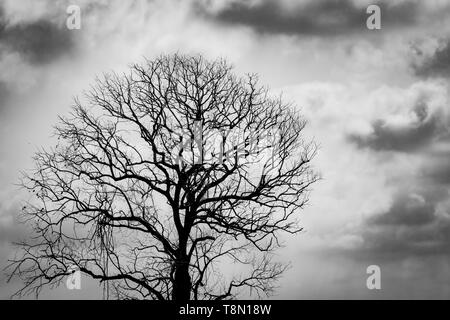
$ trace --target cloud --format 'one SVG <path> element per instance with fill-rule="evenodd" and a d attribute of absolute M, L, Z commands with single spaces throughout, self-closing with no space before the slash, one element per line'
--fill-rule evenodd
<path fill-rule="evenodd" d="M 0 80 L 0 114 L 6 107 L 7 100 L 10 94 L 10 92 L 5 82 Z"/>
<path fill-rule="evenodd" d="M 450 134 L 449 126 L 450 120 L 448 109 L 448 91 L 445 82 L 427 81 L 414 84 L 405 89 L 396 88 L 392 90 L 376 92 L 377 103 L 370 105 L 375 109 L 381 109 L 371 115 L 376 119 L 368 120 L 370 129 L 362 133 L 352 133 L 347 136 L 348 141 L 368 151 L 367 155 L 372 159 L 377 159 L 378 174 L 388 177 L 384 187 L 391 196 L 391 201 L 386 208 L 373 210 L 365 215 L 364 219 L 349 232 L 363 239 L 360 245 L 352 250 L 342 249 L 356 259 L 376 260 L 382 262 L 403 261 L 410 258 L 432 255 L 438 256 L 447 255 L 450 244 Z M 387 151 L 391 152 L 389 157 L 379 157 Z M 383 165 L 379 160 L 384 160 Z"/>
<path fill-rule="evenodd" d="M 421 48 L 417 46 L 413 46 L 412 48 L 416 56 L 419 60 L 418 62 L 412 61 L 412 67 L 416 75 L 423 78 L 434 77 L 442 77 L 446 78 L 450 77 L 450 39 L 441 40 L 435 50 L 432 54 L 428 54 L 421 49 Z"/>
<path fill-rule="evenodd" d="M 368 220 L 362 231 L 364 243 L 356 252 L 356 256 L 366 257 L 369 256 L 380 261 L 391 260 L 401 260 L 413 256 L 417 256 L 433 254 L 448 255 L 447 249 L 450 244 L 450 219 L 447 212 L 447 216 L 440 216 L 435 213 L 439 204 L 419 195 L 400 195 L 389 210 L 378 215 Z"/>
<path fill-rule="evenodd" d="M 360 2 L 349 0 L 328 0 L 302 1 L 295 4 L 289 4 L 285 1 L 265 0 L 256 2 L 228 1 L 223 7 L 213 10 L 201 2 L 197 2 L 196 8 L 199 13 L 218 23 L 228 25 L 240 25 L 247 26 L 262 34 L 310 35 L 317 36 L 334 36 L 367 31 L 366 22 L 368 16 L 366 9 L 369 3 Z M 420 5 L 418 1 L 404 1 L 400 2 L 378 1 L 377 4 L 381 7 L 383 28 L 409 26 L 417 24 L 420 11 Z"/>
<path fill-rule="evenodd" d="M 430 180 L 437 184 L 450 185 L 450 151 L 448 150 L 445 152 L 439 152 L 438 154 L 431 156 L 429 160 L 424 166 L 421 171 L 422 174 Z"/>
<path fill-rule="evenodd" d="M 46 65 L 60 58 L 69 53 L 73 52 L 76 47 L 76 31 L 67 29 L 65 25 L 65 20 L 67 16 L 65 11 L 66 5 L 62 2 L 51 5 L 50 1 L 36 2 L 29 2 L 28 5 L 23 6 L 11 1 L 5 1 L 0 4 L 0 58 L 6 54 L 17 54 L 24 60 L 33 65 Z"/>
<path fill-rule="evenodd" d="M 394 199 L 394 202 L 391 207 L 387 211 L 370 218 L 369 223 L 370 225 L 379 226 L 404 226 L 408 227 L 426 224 L 434 220 L 435 205 L 426 199 L 419 195 L 413 194 L 401 194 Z"/>
<path fill-rule="evenodd" d="M 318 128 L 314 131 L 322 145 L 319 160 L 325 160 L 318 165 L 324 176 L 323 186 L 317 187 L 312 194 L 312 211 L 303 220 L 307 233 L 296 245 L 299 270 L 303 267 L 304 261 L 319 260 L 310 267 L 312 271 L 305 275 L 300 270 L 294 273 L 302 283 L 292 288 L 291 296 L 333 298 L 449 298 L 448 284 L 440 280 L 448 271 L 450 236 L 450 152 L 448 83 L 442 80 L 430 79 L 418 81 L 413 78 L 415 82 L 400 86 L 381 85 L 372 87 L 341 85 L 342 89 L 331 95 L 329 90 L 297 90 L 299 104 L 310 113 L 310 125 Z M 367 265 L 378 264 L 382 271 L 382 289 L 376 294 L 365 287 Z M 316 265 L 326 266 L 326 271 L 318 276 L 322 280 L 304 280 L 317 275 Z M 314 288 L 307 294 L 303 294 L 303 287 Z M 323 224 L 329 220 L 329 226 Z M 294 285 L 286 284 L 288 288 Z"/>
<path fill-rule="evenodd" d="M 36 65 L 47 64 L 55 60 L 72 51 L 75 47 L 75 43 L 73 33 L 69 30 L 52 22 L 45 20 L 40 20 L 31 23 L 25 24 L 9 25 L 5 23 L 0 24 L 0 53 L 5 51 L 17 53 L 30 63 Z"/>
<path fill-rule="evenodd" d="M 414 152 L 428 146 L 432 143 L 450 139 L 450 132 L 448 129 L 448 121 L 441 109 L 435 110 L 431 110 L 424 98 L 420 97 L 411 108 L 408 115 L 402 119 L 388 114 L 385 119 L 377 119 L 371 122 L 371 132 L 367 134 L 349 134 L 348 138 L 360 148 L 368 148 L 377 151 L 387 151 Z"/>
<path fill-rule="evenodd" d="M 419 166 L 408 175 L 402 174 L 400 180 L 393 179 L 384 187 L 388 190 L 393 190 L 390 202 L 385 209 L 379 209 L 365 216 L 361 221 L 345 230 L 345 235 L 361 239 L 351 247 L 341 246 L 333 247 L 334 253 L 343 254 L 356 261 L 370 261 L 377 264 L 401 264 L 409 259 L 420 259 L 420 257 L 434 257 L 439 260 L 443 256 L 449 257 L 450 253 L 447 249 L 450 245 L 450 184 L 444 184 L 437 182 L 422 174 Z M 399 166 L 399 162 L 393 159 L 395 168 Z"/>

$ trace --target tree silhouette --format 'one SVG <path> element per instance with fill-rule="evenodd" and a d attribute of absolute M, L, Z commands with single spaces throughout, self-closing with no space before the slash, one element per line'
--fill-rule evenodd
<path fill-rule="evenodd" d="M 37 152 L 34 158 L 36 168 L 32 173 L 24 173 L 21 185 L 35 195 L 23 208 L 22 215 L 34 236 L 20 243 L 16 257 L 10 261 L 11 277 L 20 277 L 25 284 L 16 294 L 39 293 L 43 287 L 59 285 L 75 268 L 84 274 L 107 284 L 115 298 L 134 298 L 187 300 L 233 298 L 246 289 L 259 296 L 272 293 L 276 281 L 287 266 L 273 261 L 274 251 L 281 246 L 280 234 L 300 232 L 296 213 L 307 203 L 309 188 L 318 178 L 309 164 L 317 150 L 314 143 L 305 141 L 302 134 L 306 122 L 291 105 L 269 95 L 267 89 L 259 85 L 256 75 L 235 76 L 230 66 L 223 60 L 209 61 L 200 56 L 176 55 L 161 56 L 142 65 L 133 65 L 128 74 L 109 74 L 97 80 L 81 101 L 76 99 L 70 117 L 61 117 L 55 131 L 58 142 L 54 148 Z"/>

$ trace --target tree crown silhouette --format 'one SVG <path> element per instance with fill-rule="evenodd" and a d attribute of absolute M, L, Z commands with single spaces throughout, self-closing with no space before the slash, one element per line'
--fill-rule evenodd
<path fill-rule="evenodd" d="M 316 150 L 314 143 L 304 140 L 303 131 L 306 122 L 291 105 L 269 95 L 267 88 L 260 86 L 256 75 L 238 77 L 224 60 L 209 61 L 200 56 L 165 55 L 132 66 L 130 72 L 122 75 L 108 74 L 95 82 L 83 100 L 76 99 L 70 116 L 61 117 L 55 131 L 58 142 L 54 148 L 38 152 L 34 158 L 36 167 L 33 172 L 24 174 L 22 186 L 35 195 L 23 208 L 23 216 L 32 227 L 33 237 L 20 243 L 18 253 L 11 261 L 11 275 L 23 278 L 24 286 L 17 294 L 38 293 L 44 286 L 60 284 L 74 267 L 86 275 L 108 284 L 108 289 L 118 298 L 179 299 L 230 299 L 246 288 L 256 295 L 269 294 L 287 265 L 273 261 L 273 253 L 281 246 L 281 234 L 301 231 L 296 214 L 307 203 L 309 187 L 318 179 L 310 164 Z"/>

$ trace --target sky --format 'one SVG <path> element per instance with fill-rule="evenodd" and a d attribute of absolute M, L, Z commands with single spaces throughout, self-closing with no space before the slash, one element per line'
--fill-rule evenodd
<path fill-rule="evenodd" d="M 52 132 L 58 116 L 68 113 L 75 97 L 83 92 L 102 72 L 126 70 L 130 64 L 165 53 L 201 54 L 210 59 L 225 58 L 234 66 L 236 74 L 257 73 L 273 94 L 282 93 L 285 99 L 294 103 L 308 121 L 306 132 L 321 147 L 313 164 L 323 177 L 313 188 L 308 206 L 300 214 L 303 233 L 285 238 L 285 246 L 278 254 L 279 261 L 290 262 L 291 267 L 280 281 L 274 299 L 450 299 L 450 0 L 395 0 L 389 1 L 337 0 L 224 0 L 212 1 L 190 0 L 102 1 L 0 0 L 0 268 L 15 253 L 11 243 L 25 234 L 16 218 L 25 195 L 17 188 L 20 171 L 32 168 L 32 153 L 55 142 Z M 46 299 L 101 298 L 101 291 L 95 282 L 83 278 L 82 290 L 68 290 L 64 287 L 45 290 L 41 296 Z M 381 8 L 381 30 L 368 30 L 366 7 L 375 3 Z M 369 290 L 366 285 L 367 268 L 375 264 L 381 269 L 381 290 Z M 69 30 L 66 25 L 68 5 L 78 5 L 81 10 L 81 29 Z M 20 283 L 6 283 L 5 275 L 0 275 L 0 298 L 7 299 Z"/>

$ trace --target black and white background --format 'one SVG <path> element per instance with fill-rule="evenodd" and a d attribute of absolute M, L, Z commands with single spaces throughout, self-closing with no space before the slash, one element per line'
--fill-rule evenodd
<path fill-rule="evenodd" d="M 313 164 L 324 178 L 315 184 L 307 208 L 301 212 L 302 233 L 285 239 L 287 245 L 277 253 L 279 260 L 291 263 L 291 267 L 279 281 L 274 299 L 450 299 L 450 1 L 440 0 L 421 1 L 311 0 L 230 0 L 208 1 L 194 0 L 90 1 L 0 0 L 0 267 L 4 267 L 15 250 L 10 243 L 27 234 L 16 220 L 24 195 L 16 186 L 20 171 L 31 167 L 31 158 L 36 150 L 53 144 L 51 134 L 58 115 L 67 114 L 74 97 L 80 94 L 101 72 L 126 70 L 129 64 L 166 53 L 201 54 L 210 60 L 221 56 L 233 64 L 237 73 L 256 72 L 274 94 L 282 93 L 286 99 L 295 103 L 308 121 L 306 132 L 321 146 Z M 68 290 L 64 285 L 42 291 L 41 299 L 100 299 L 102 295 L 98 282 L 83 276 L 81 290 Z M 366 284 L 367 266 L 380 266 L 382 288 L 369 290 Z M 367 6 L 377 4 L 381 11 L 381 29 L 367 28 Z M 20 286 L 18 279 L 6 283 L 6 275 L 0 276 L 0 299 L 8 299 Z M 80 7 L 81 29 L 69 29 L 67 8 L 72 4 Z"/>

